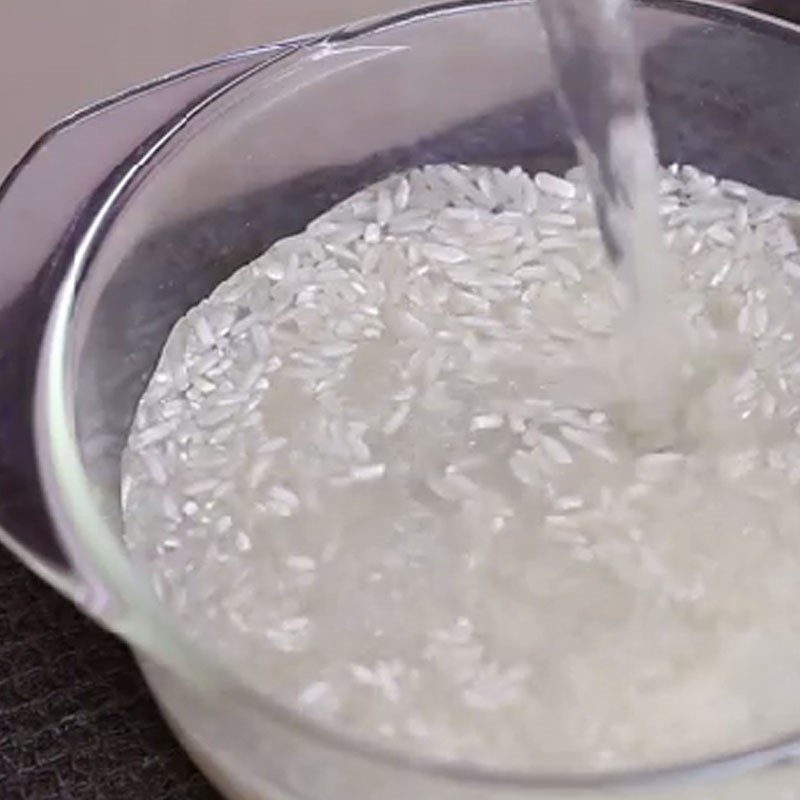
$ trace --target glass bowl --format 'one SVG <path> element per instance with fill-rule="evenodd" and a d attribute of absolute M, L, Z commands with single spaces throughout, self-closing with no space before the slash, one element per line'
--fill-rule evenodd
<path fill-rule="evenodd" d="M 452 161 L 564 171 L 576 161 L 553 91 L 552 75 L 535 2 L 497 0 L 447 3 L 236 54 L 130 91 L 67 119 L 37 142 L 0 190 L 0 238 L 3 266 L 0 305 L 0 540 L 22 560 L 132 646 L 167 717 L 200 764 L 229 797 L 280 800 L 408 800 L 486 800 L 643 797 L 718 799 L 800 797 L 800 771 L 791 760 L 800 750 L 800 732 L 785 731 L 745 752 L 697 752 L 690 763 L 643 764 L 635 771 L 550 774 L 500 771 L 404 754 L 305 719 L 233 678 L 228 669 L 186 638 L 128 559 L 120 539 L 120 456 L 136 405 L 173 323 L 232 272 L 339 200 L 398 169 Z M 800 29 L 712 0 L 652 0 L 637 4 L 635 18 L 662 162 L 682 161 L 778 194 L 800 197 L 800 102 L 794 76 L 800 76 Z"/>

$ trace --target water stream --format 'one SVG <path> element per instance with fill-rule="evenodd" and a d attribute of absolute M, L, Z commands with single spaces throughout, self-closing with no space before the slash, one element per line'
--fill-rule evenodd
<path fill-rule="evenodd" d="M 610 260 L 617 265 L 631 292 L 630 355 L 625 370 L 633 401 L 628 411 L 633 434 L 644 437 L 648 446 L 672 443 L 679 414 L 680 373 L 684 360 L 679 324 L 670 303 L 677 280 L 676 267 L 668 256 L 659 216 L 658 161 L 632 25 L 630 0 L 538 0 L 560 92 L 578 154 L 586 170 L 593 196 L 599 225 Z"/>
<path fill-rule="evenodd" d="M 648 113 L 638 54 L 633 39 L 629 0 L 540 0 L 539 6 L 556 72 L 563 105 L 567 112 L 577 150 L 587 172 L 594 196 L 598 220 L 609 255 L 624 273 L 637 297 L 644 298 L 662 290 L 668 266 L 658 212 L 658 161 Z"/>

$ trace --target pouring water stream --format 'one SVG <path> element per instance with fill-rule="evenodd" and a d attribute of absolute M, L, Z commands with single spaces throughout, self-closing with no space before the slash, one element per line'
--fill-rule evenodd
<path fill-rule="evenodd" d="M 562 102 L 572 130 L 572 137 L 591 187 L 599 226 L 609 258 L 618 268 L 631 294 L 629 356 L 625 371 L 633 400 L 630 421 L 635 435 L 643 435 L 651 446 L 667 445 L 675 433 L 682 356 L 680 326 L 671 304 L 677 275 L 666 250 L 658 208 L 659 187 L 658 160 L 633 33 L 629 0 L 540 0 L 539 5 Z"/>

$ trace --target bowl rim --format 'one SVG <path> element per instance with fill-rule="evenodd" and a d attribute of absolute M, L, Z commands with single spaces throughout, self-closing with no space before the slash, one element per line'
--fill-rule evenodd
<path fill-rule="evenodd" d="M 233 88 L 284 57 L 318 45 L 342 44 L 366 35 L 444 16 L 507 7 L 535 5 L 536 0 L 446 0 L 395 14 L 371 18 L 322 32 L 236 52 L 172 73 L 75 112 L 49 129 L 28 151 L 0 188 L 0 198 L 17 175 L 59 131 L 124 99 L 212 66 L 253 56 L 267 57 L 230 81 L 181 116 L 181 120 L 123 162 L 116 179 L 101 202 L 79 216 L 75 228 L 80 232 L 69 255 L 67 270 L 52 307 L 41 349 L 35 390 L 35 433 L 38 463 L 49 511 L 76 567 L 96 598 L 96 607 L 87 609 L 141 652 L 161 662 L 201 690 L 219 692 L 324 747 L 395 770 L 415 773 L 441 780 L 495 790 L 564 791 L 598 791 L 679 783 L 737 774 L 787 761 L 800 755 L 800 730 L 747 748 L 731 750 L 713 756 L 633 768 L 568 772 L 517 768 L 496 768 L 407 752 L 302 714 L 248 685 L 206 649 L 189 639 L 139 578 L 116 535 L 111 536 L 94 499 L 73 432 L 72 383 L 69 366 L 71 315 L 83 274 L 138 175 L 186 123 Z M 796 40 L 800 37 L 800 26 L 721 0 L 637 0 L 636 6 L 673 11 L 704 19 L 733 21 Z M 97 598 L 110 602 L 109 614 Z"/>

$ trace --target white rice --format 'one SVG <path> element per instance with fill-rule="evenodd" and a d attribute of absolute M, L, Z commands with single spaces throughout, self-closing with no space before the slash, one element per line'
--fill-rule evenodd
<path fill-rule="evenodd" d="M 800 503 L 800 373 L 796 204 L 677 164 L 662 174 L 660 206 L 672 256 L 682 268 L 673 303 L 680 330 L 678 385 L 646 385 L 653 408 L 642 409 L 627 316 L 627 290 L 605 260 L 581 170 L 560 176 L 446 165 L 393 176 L 351 197 L 238 272 L 175 326 L 137 413 L 124 460 L 126 542 L 190 632 L 226 657 L 250 681 L 289 704 L 411 750 L 496 765 L 570 769 L 630 765 L 740 746 L 800 724 Z M 671 396 L 666 440 L 654 443 L 649 426 L 666 394 Z"/>

